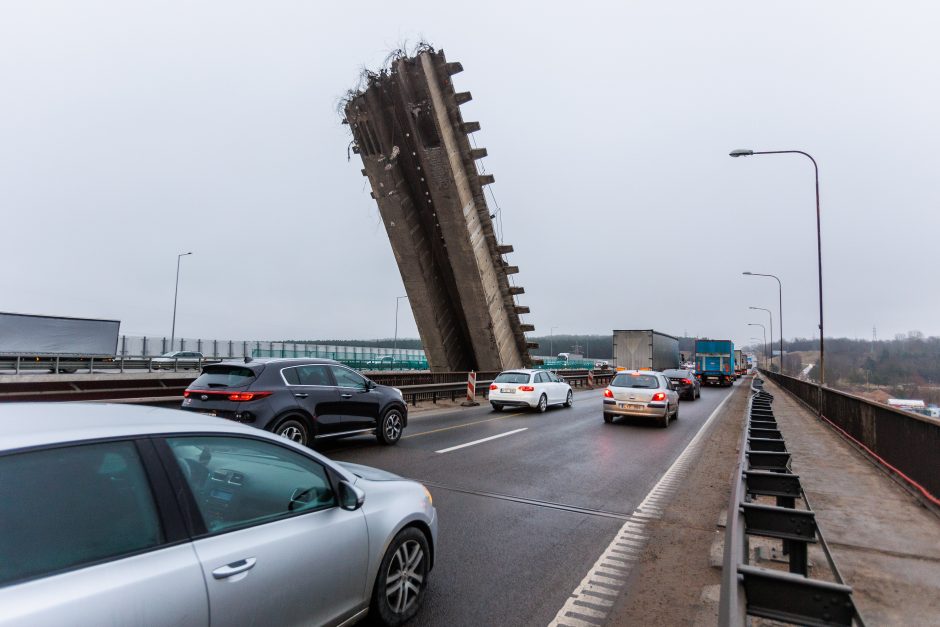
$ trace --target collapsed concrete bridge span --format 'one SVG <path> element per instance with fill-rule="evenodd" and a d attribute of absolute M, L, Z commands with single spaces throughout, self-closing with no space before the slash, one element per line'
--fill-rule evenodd
<path fill-rule="evenodd" d="M 397 58 L 386 71 L 370 75 L 363 90 L 351 94 L 345 106 L 345 122 L 349 124 L 354 138 L 354 149 L 360 156 L 392 246 L 432 371 L 499 370 L 530 365 L 525 332 L 535 330 L 519 319 L 529 308 L 516 305 L 515 296 L 525 290 L 510 284 L 509 276 L 518 272 L 518 267 L 508 265 L 504 257 L 513 247 L 499 243 L 482 187 L 493 182 L 494 176 L 477 172 L 476 160 L 486 156 L 486 148 L 472 148 L 468 135 L 481 127 L 477 122 L 464 122 L 459 105 L 472 99 L 469 92 L 455 92 L 450 76 L 463 70 L 459 63 L 447 62 L 443 52 L 425 48 L 414 56 Z"/>

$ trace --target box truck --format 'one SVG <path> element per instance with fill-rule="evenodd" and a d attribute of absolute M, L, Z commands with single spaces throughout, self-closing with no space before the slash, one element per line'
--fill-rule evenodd
<path fill-rule="evenodd" d="M 67 356 L 68 367 L 59 367 L 59 371 L 74 371 L 76 366 L 92 359 L 112 358 L 116 355 L 120 322 L 115 320 L 90 319 L 0 312 L 0 361 L 4 367 L 49 368 L 54 369 Z"/>
<path fill-rule="evenodd" d="M 678 338 L 652 330 L 613 330 L 613 357 L 615 367 L 619 369 L 634 370 L 653 370 L 660 371 L 673 368 L 678 368 L 680 364 L 679 342 Z"/>
<path fill-rule="evenodd" d="M 695 368 L 703 384 L 727 386 L 732 385 L 735 377 L 735 351 L 733 342 L 729 340 L 704 340 L 698 339 L 695 344 Z"/>

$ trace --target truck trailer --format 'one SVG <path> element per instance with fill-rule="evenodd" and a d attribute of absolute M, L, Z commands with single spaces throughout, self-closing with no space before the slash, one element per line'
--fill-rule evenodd
<path fill-rule="evenodd" d="M 63 371 L 74 371 L 77 366 L 93 359 L 114 358 L 117 350 L 120 321 L 11 313 L 0 312 L 0 362 L 4 368 L 46 368 Z"/>
<path fill-rule="evenodd" d="M 747 371 L 746 361 L 743 355 L 743 351 L 739 349 L 735 349 L 734 353 L 735 373 L 737 377 L 743 376 Z"/>
<path fill-rule="evenodd" d="M 618 369 L 633 370 L 651 370 L 660 371 L 679 367 L 680 361 L 679 342 L 678 338 L 652 330 L 613 330 L 613 354 L 614 364 Z"/>
<path fill-rule="evenodd" d="M 712 385 L 728 386 L 732 385 L 735 377 L 735 351 L 733 342 L 729 340 L 710 340 L 700 339 L 695 342 L 695 366 L 703 384 Z"/>

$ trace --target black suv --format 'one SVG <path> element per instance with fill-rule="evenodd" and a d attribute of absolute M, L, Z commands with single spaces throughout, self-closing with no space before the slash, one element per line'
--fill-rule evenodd
<path fill-rule="evenodd" d="M 407 423 L 407 406 L 399 389 L 377 384 L 346 366 L 335 361 L 322 359 L 249 359 L 244 362 L 228 362 L 204 366 L 201 374 L 184 393 L 182 409 L 219 416 L 267 430 L 304 445 L 309 445 L 314 439 L 346 436 L 374 432 L 380 444 L 394 444 L 399 440 Z"/>

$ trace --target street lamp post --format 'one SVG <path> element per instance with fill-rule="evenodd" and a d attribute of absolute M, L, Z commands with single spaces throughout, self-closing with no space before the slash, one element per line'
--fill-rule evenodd
<path fill-rule="evenodd" d="M 782 310 L 782 283 L 777 275 L 748 272 L 743 272 L 742 275 L 752 276 L 773 277 L 778 283 L 778 301 L 779 311 L 778 320 L 780 353 L 780 370 L 781 374 L 784 374 L 783 361 L 784 350 L 783 345 Z"/>
<path fill-rule="evenodd" d="M 553 344 L 553 333 L 555 329 L 559 328 L 558 326 L 554 326 L 550 328 L 550 356 L 554 357 Z"/>
<path fill-rule="evenodd" d="M 395 326 L 394 336 L 393 343 L 393 359 L 397 359 L 397 346 L 398 324 L 398 320 L 399 304 L 401 299 L 406 299 L 409 297 L 406 295 L 402 296 L 396 297 Z"/>
<path fill-rule="evenodd" d="M 767 343 L 766 328 L 763 324 L 759 323 L 747 323 L 751 326 L 759 326 L 763 329 L 763 334 L 764 360 L 766 366 L 767 352 Z"/>
<path fill-rule="evenodd" d="M 795 150 L 771 151 L 757 151 L 742 149 L 737 149 L 728 154 L 732 157 L 736 157 L 769 154 L 800 154 L 810 159 L 814 166 L 815 176 L 816 211 L 818 267 L 819 315 L 819 328 L 820 336 L 819 340 L 820 352 L 819 368 L 820 372 L 819 382 L 820 408 L 821 412 L 822 387 L 825 383 L 824 356 L 823 296 L 822 270 L 821 237 L 820 203 L 818 166 L 814 158 L 809 154 L 803 151 Z"/>
<path fill-rule="evenodd" d="M 750 306 L 749 309 L 756 310 L 762 310 L 768 313 L 770 320 L 769 319 L 770 337 L 769 366 L 772 367 L 773 361 L 772 350 L 773 352 L 773 329 L 772 314 L 770 310 L 765 308 L 756 307 Z"/>
<path fill-rule="evenodd" d="M 192 252 L 178 254 L 177 264 L 176 279 L 174 297 L 173 315 L 171 333 L 170 351 L 174 351 L 175 335 L 175 329 L 177 309 L 180 267 L 181 257 L 184 256 L 192 255 Z"/>

